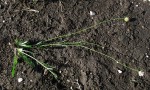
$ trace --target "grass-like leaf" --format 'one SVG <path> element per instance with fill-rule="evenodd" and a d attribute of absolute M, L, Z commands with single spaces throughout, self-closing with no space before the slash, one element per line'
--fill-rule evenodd
<path fill-rule="evenodd" d="M 54 76 L 57 80 L 57 75 L 53 72 L 53 68 L 55 67 L 50 66 L 47 64 L 42 62 L 30 55 L 24 52 L 20 52 L 23 54 L 27 57 L 28 57 L 36 61 L 36 63 L 40 64 L 43 68 L 50 71 L 53 76 L 54 74 Z"/>
<path fill-rule="evenodd" d="M 11 71 L 12 77 L 14 77 L 16 69 L 16 66 L 18 62 L 18 56 L 16 55 L 14 55 L 13 62 L 12 73 Z"/>
<path fill-rule="evenodd" d="M 30 45 L 29 46 L 28 41 L 24 41 L 24 42 L 17 39 L 16 38 L 15 43 L 18 47 L 28 48 L 32 48 L 32 45 Z"/>

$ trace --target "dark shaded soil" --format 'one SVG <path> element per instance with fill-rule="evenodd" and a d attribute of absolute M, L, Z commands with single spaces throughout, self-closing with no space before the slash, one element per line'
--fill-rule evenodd
<path fill-rule="evenodd" d="M 32 0 L 1 0 L 0 3 L 0 66 L 0 90 L 150 90 L 150 56 L 150 35 L 150 2 L 143 2 L 143 0 L 65 0 L 61 1 L 55 0 L 41 0 L 37 2 L 32 2 Z M 120 17 L 125 17 L 123 16 L 128 16 L 131 18 L 130 22 L 126 23 L 120 21 L 116 22 L 107 23 L 103 24 L 89 32 L 81 35 L 77 35 L 66 39 L 66 40 L 75 41 L 84 40 L 102 45 L 105 49 L 99 49 L 104 53 L 111 56 L 116 59 L 120 60 L 124 63 L 134 68 L 138 68 L 142 69 L 145 73 L 143 77 L 140 77 L 137 72 L 132 71 L 117 64 L 109 59 L 105 57 L 90 51 L 79 48 L 72 47 L 66 48 L 50 48 L 38 51 L 38 53 L 41 55 L 36 58 L 42 58 L 51 65 L 56 67 L 56 71 L 58 71 L 60 77 L 58 81 L 53 79 L 50 74 L 46 75 L 43 74 L 43 70 L 37 68 L 33 69 L 28 65 L 23 62 L 20 62 L 17 67 L 16 77 L 12 78 L 11 75 L 11 71 L 13 55 L 13 48 L 10 46 L 13 45 L 16 38 L 23 40 L 31 40 L 35 41 L 40 40 L 46 40 L 46 39 L 72 32 L 74 32 L 82 28 L 92 25 L 96 22 L 108 19 Z M 92 17 L 89 14 L 90 11 L 94 11 L 96 15 Z M 19 77 L 23 78 L 22 83 L 17 81 Z M 40 11 L 38 12 L 32 11 L 28 11 L 28 8 Z M 118 73 L 118 70 L 122 70 L 121 74 Z"/>

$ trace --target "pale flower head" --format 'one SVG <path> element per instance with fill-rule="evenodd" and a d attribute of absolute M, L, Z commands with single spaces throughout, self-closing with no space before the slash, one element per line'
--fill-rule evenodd
<path fill-rule="evenodd" d="M 129 20 L 129 17 L 125 17 L 124 20 L 126 22 L 130 21 Z"/>

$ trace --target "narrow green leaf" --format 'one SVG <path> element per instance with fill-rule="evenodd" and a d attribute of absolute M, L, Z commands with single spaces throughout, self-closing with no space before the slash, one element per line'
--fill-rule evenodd
<path fill-rule="evenodd" d="M 22 47 L 28 48 L 32 48 L 32 45 L 30 45 L 29 46 L 28 41 L 21 41 L 17 39 L 16 38 L 15 43 L 16 45 Z"/>
<path fill-rule="evenodd" d="M 36 44 L 37 45 L 42 45 L 43 41 L 41 41 Z"/>
<path fill-rule="evenodd" d="M 21 55 L 21 56 L 25 62 L 32 66 L 33 67 L 35 67 L 35 65 L 32 61 L 32 60 L 27 57 L 26 55 L 22 54 Z"/>
<path fill-rule="evenodd" d="M 12 72 L 11 71 L 12 77 L 14 77 L 16 69 L 16 66 L 18 62 L 18 56 L 16 55 L 14 55 L 13 63 Z"/>
<path fill-rule="evenodd" d="M 32 45 L 23 44 L 19 44 L 19 46 L 26 48 L 32 48 Z"/>
<path fill-rule="evenodd" d="M 17 39 L 15 39 L 15 44 L 18 45 L 19 44 L 19 40 Z"/>

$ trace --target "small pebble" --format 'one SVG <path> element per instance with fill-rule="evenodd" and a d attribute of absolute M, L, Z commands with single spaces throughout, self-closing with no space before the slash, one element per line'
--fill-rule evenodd
<path fill-rule="evenodd" d="M 73 90 L 72 86 L 71 85 L 70 89 Z"/>
<path fill-rule="evenodd" d="M 30 82 L 33 82 L 33 80 L 30 80 Z"/>
<path fill-rule="evenodd" d="M 69 82 L 71 81 L 67 79 L 67 82 Z"/>
<path fill-rule="evenodd" d="M 134 5 L 137 7 L 138 7 L 138 5 Z"/>
<path fill-rule="evenodd" d="M 9 41 L 8 45 L 11 46 L 11 43 Z"/>
<path fill-rule="evenodd" d="M 94 16 L 95 14 L 95 12 L 91 11 L 90 12 L 90 16 Z"/>
<path fill-rule="evenodd" d="M 7 4 L 7 1 L 5 1 L 4 4 Z"/>
<path fill-rule="evenodd" d="M 19 83 L 23 81 L 23 78 L 18 78 L 18 81 Z"/>
<path fill-rule="evenodd" d="M 146 52 L 145 56 L 146 54 L 146 58 L 149 58 L 148 54 Z"/>
<path fill-rule="evenodd" d="M 122 71 L 120 70 L 118 70 L 118 73 L 122 73 Z"/>
<path fill-rule="evenodd" d="M 138 72 L 139 76 L 144 76 L 144 72 L 142 71 L 140 71 Z"/>

